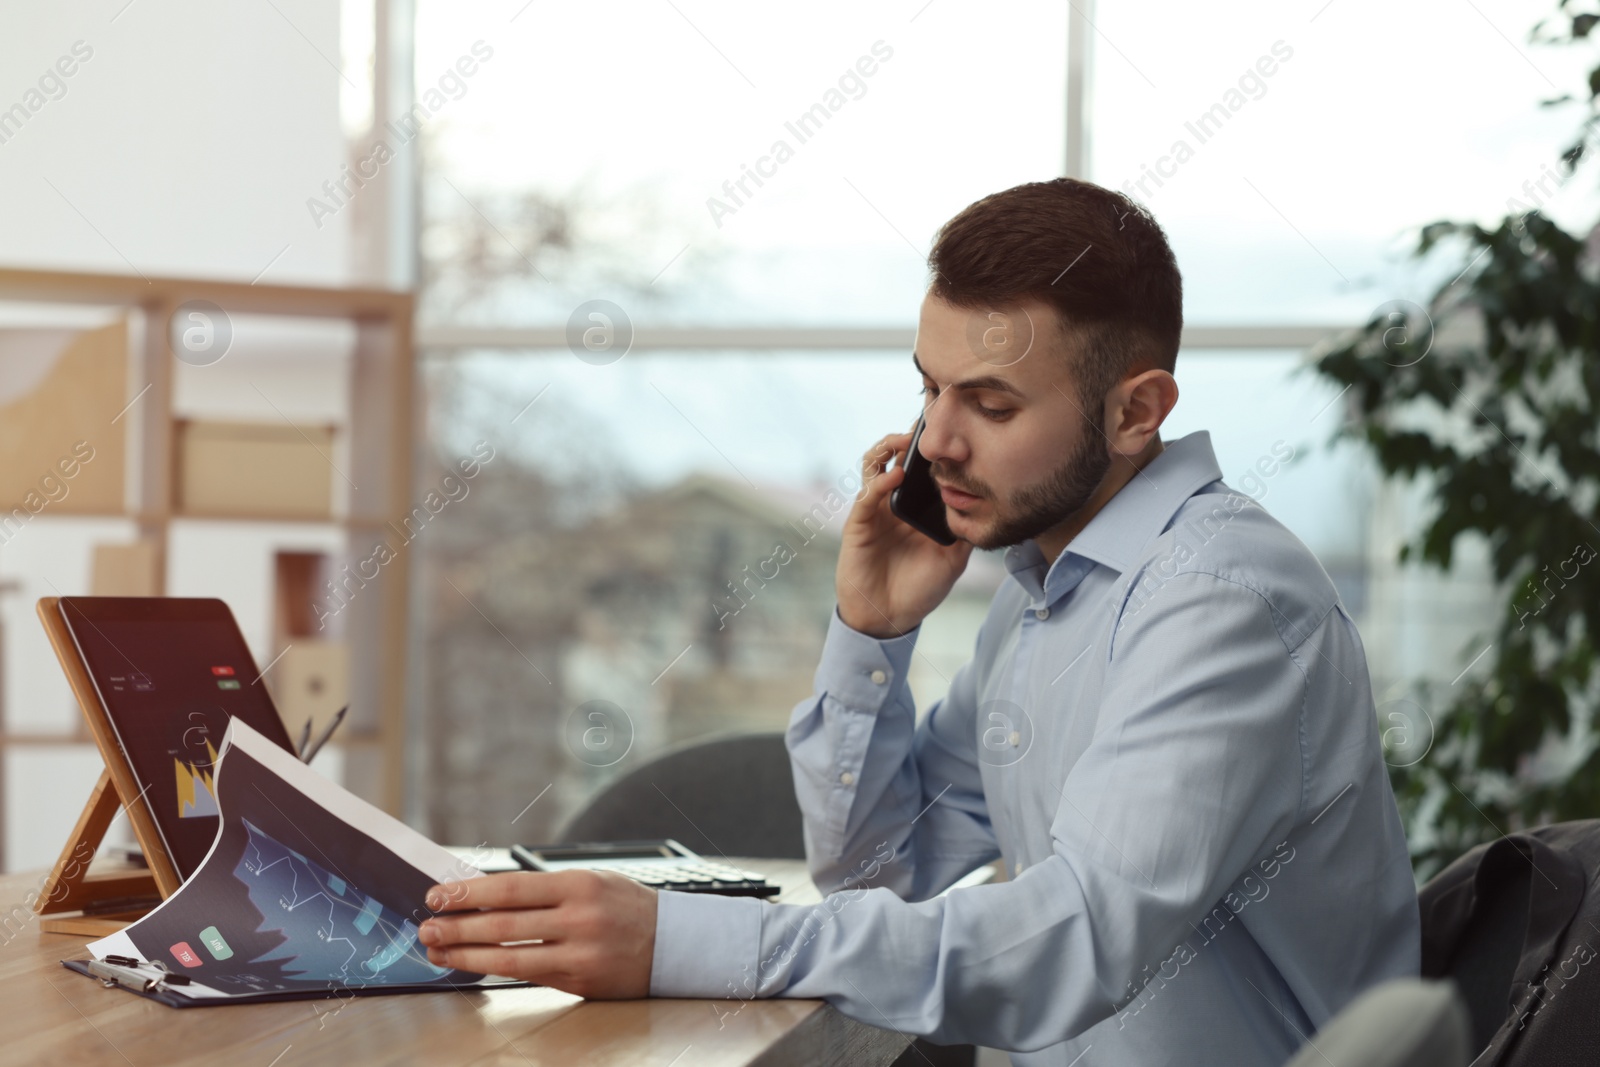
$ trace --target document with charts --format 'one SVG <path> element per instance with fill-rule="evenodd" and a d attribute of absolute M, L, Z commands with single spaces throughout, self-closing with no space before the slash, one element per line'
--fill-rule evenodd
<path fill-rule="evenodd" d="M 209 779 L 221 817 L 218 834 L 201 866 L 172 896 L 127 928 L 87 945 L 97 960 L 113 955 L 160 962 L 168 971 L 190 978 L 186 985 L 167 984 L 165 992 L 193 1001 L 318 996 L 526 984 L 433 965 L 418 940 L 418 924 L 432 914 L 423 902 L 428 887 L 479 876 L 479 870 L 318 773 L 241 721 L 232 720 Z"/>

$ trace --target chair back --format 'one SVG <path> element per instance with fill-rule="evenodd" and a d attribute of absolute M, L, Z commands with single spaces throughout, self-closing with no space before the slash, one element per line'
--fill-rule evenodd
<path fill-rule="evenodd" d="M 668 751 L 622 777 L 599 794 L 560 832 L 561 843 L 670 838 L 711 859 L 719 856 L 782 859 L 805 859 L 801 817 L 783 733 L 765 732 L 729 736 L 694 743 Z"/>
<path fill-rule="evenodd" d="M 1355 999 L 1313 1036 L 1284 1067 L 1425 1067 L 1465 1067 L 1469 1062 L 1470 1023 L 1464 1003 L 1450 982 L 1427 982 L 1415 979 L 1396 979 L 1376 986 Z"/>

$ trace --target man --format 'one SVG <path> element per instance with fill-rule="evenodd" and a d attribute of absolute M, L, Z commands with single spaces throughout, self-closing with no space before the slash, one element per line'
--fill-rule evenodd
<path fill-rule="evenodd" d="M 930 461 L 957 543 L 943 547 L 890 514 L 910 434 L 889 435 L 864 461 L 865 484 L 846 522 L 837 574 L 837 603 L 812 696 L 794 710 L 788 734 L 813 877 L 831 896 L 814 908 L 644 890 L 623 879 L 589 874 L 499 876 L 452 886 L 444 907 L 513 909 L 429 920 L 422 934 L 436 963 L 530 978 L 593 996 L 823 996 L 859 1020 L 933 1038 L 1016 1050 L 1015 1063 L 1277 1065 L 1366 986 L 1419 971 L 1418 909 L 1405 843 L 1383 763 L 1366 664 L 1357 632 L 1315 556 L 1262 509 L 1224 484 L 1206 432 L 1165 444 L 1157 431 L 1179 395 L 1172 372 L 1182 326 L 1180 273 L 1159 225 L 1129 199 L 1087 183 L 1064 179 L 1018 187 L 974 203 L 942 228 L 930 257 L 934 277 L 921 311 L 915 355 L 926 397 L 920 452 Z M 919 723 L 905 680 L 921 622 L 947 595 L 975 548 L 1005 547 L 1009 574 L 977 636 L 975 655 Z M 965 873 L 999 856 L 1008 880 L 940 893 Z M 539 938 L 544 944 L 503 948 L 497 942 Z"/>

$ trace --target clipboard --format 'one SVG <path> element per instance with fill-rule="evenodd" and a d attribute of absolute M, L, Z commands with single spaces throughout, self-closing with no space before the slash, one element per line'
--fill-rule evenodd
<path fill-rule="evenodd" d="M 506 978 L 492 981 L 458 985 L 431 983 L 376 984 L 363 986 L 349 985 L 325 989 L 262 992 L 210 997 L 189 996 L 182 992 L 183 986 L 168 983 L 160 978 L 153 978 L 141 988 L 124 982 L 110 980 L 91 970 L 92 959 L 58 961 L 68 969 L 100 981 L 109 988 L 115 987 L 173 1008 L 187 1008 L 302 1000 L 347 999 L 351 996 L 372 996 L 451 991 L 468 992 L 530 987 L 536 984 L 530 981 Z"/>
<path fill-rule="evenodd" d="M 45 597 L 36 602 L 37 613 L 105 765 L 77 822 L 33 906 L 44 932 L 104 936 L 118 931 L 177 890 L 182 881 L 156 825 L 148 800 L 140 792 L 132 769 L 97 694 L 86 667 L 62 615 L 57 597 Z M 89 873 L 89 866 L 119 808 L 124 809 L 149 869 Z"/>

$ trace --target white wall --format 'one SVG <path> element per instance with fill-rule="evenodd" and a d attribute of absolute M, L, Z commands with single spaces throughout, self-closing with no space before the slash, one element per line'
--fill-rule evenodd
<path fill-rule="evenodd" d="M 304 204 L 346 159 L 339 113 L 339 5 L 322 0 L 276 0 L 272 3 L 98 1 L 93 3 L 9 4 L 0 39 L 0 113 L 19 103 L 40 105 L 17 130 L 8 123 L 0 150 L 0 265 L 253 279 L 275 258 L 264 280 L 342 282 L 347 277 L 348 221 L 341 216 L 316 229 Z M 78 41 L 81 60 L 54 100 L 37 83 Z"/>

